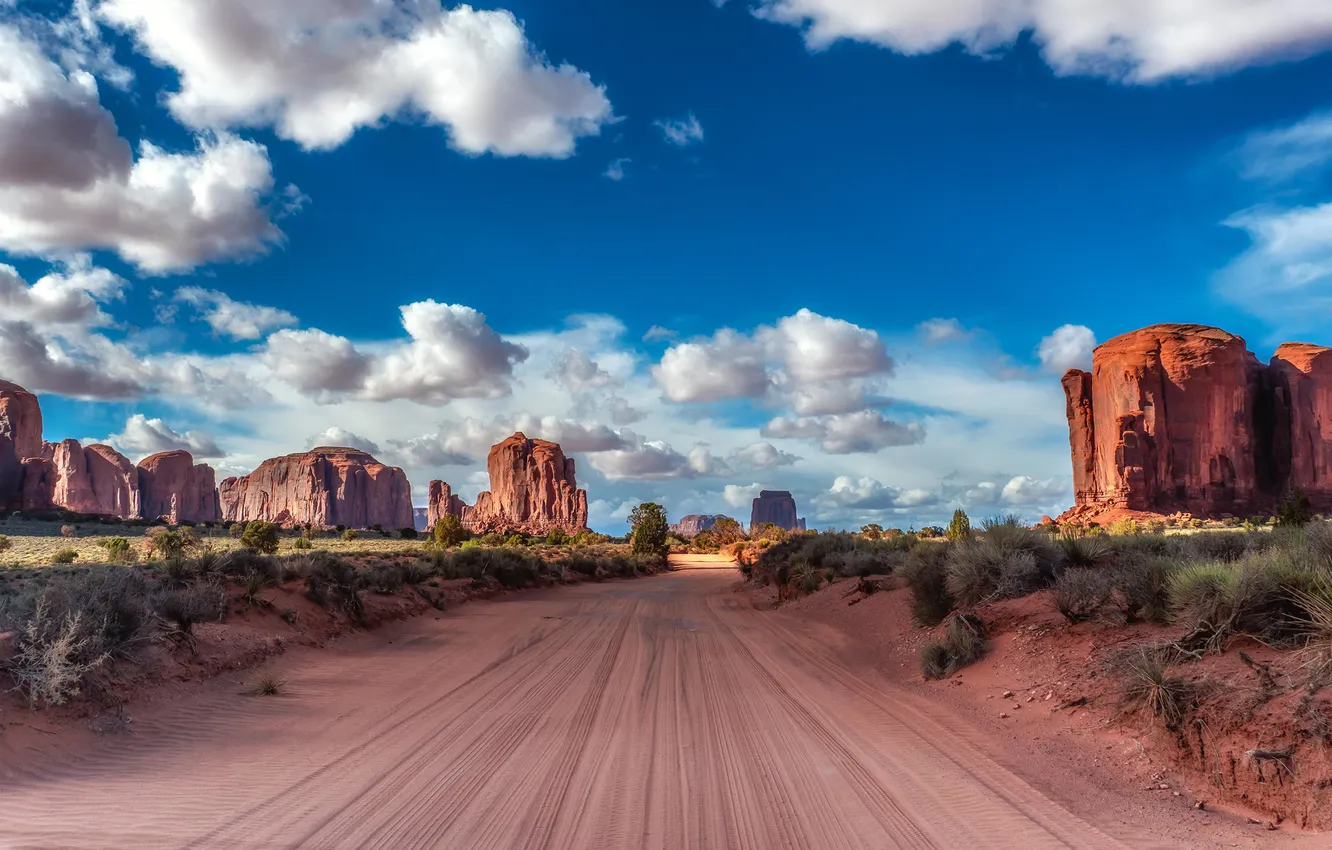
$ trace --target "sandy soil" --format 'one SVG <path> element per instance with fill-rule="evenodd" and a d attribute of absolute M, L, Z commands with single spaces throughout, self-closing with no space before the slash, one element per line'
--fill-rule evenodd
<path fill-rule="evenodd" d="M 100 734 L 70 728 L 43 735 L 0 733 L 0 848 L 670 848 L 1123 848 L 1251 846 L 1221 821 L 1204 839 L 1178 831 L 1179 806 L 1120 797 L 1043 757 L 987 735 L 961 715 L 859 664 L 844 633 L 826 624 L 759 608 L 728 565 L 709 558 L 688 558 L 680 571 L 649 578 L 532 592 L 392 625 L 344 640 L 333 650 L 296 649 L 275 662 L 290 681 L 280 697 L 243 697 L 239 673 L 199 685 L 193 692 L 140 708 L 131 723 Z"/>

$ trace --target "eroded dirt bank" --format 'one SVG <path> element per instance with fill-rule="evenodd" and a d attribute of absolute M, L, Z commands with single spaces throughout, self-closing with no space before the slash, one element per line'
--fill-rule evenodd
<path fill-rule="evenodd" d="M 334 651 L 296 650 L 278 661 L 290 684 L 280 697 L 242 697 L 238 681 L 224 676 L 179 699 L 141 709 L 127 729 L 95 737 L 0 738 L 0 836 L 12 847 L 387 848 L 953 848 L 1319 846 L 1305 837 L 1267 833 L 1259 841 L 1221 820 L 1202 833 L 1165 802 L 1116 796 L 1057 762 L 992 739 L 953 712 L 854 663 L 854 649 L 835 628 L 780 612 L 757 610 L 732 569 L 689 569 L 632 582 L 583 585 L 476 604 L 352 637 Z"/>

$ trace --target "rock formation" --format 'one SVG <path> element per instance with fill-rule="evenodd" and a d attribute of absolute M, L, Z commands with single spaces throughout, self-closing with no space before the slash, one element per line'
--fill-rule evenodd
<path fill-rule="evenodd" d="M 155 454 L 141 461 L 138 466 L 140 492 L 142 504 L 141 516 L 150 519 L 162 519 L 173 524 L 183 521 L 196 522 L 213 522 L 220 519 L 214 470 L 206 464 L 195 464 L 189 452 L 179 450 Z"/>
<path fill-rule="evenodd" d="M 109 446 L 97 444 L 84 447 L 71 438 L 56 444 L 44 444 L 42 459 L 52 467 L 43 476 L 50 484 L 50 499 L 48 508 L 55 507 L 79 513 L 126 518 L 140 517 L 141 499 L 138 471 L 128 459 Z"/>
<path fill-rule="evenodd" d="M 1332 351 L 1300 343 L 1281 346 L 1268 367 L 1259 362 L 1238 336 L 1205 325 L 1156 325 L 1111 339 L 1095 349 L 1092 373 L 1070 370 L 1064 377 L 1076 506 L 1061 519 L 1081 522 L 1114 511 L 1236 516 L 1270 512 L 1288 486 L 1300 487 L 1316 506 L 1332 505 Z"/>
<path fill-rule="evenodd" d="M 686 515 L 677 523 L 671 524 L 670 529 L 673 533 L 685 538 L 692 538 L 702 531 L 711 529 L 725 515 Z"/>
<path fill-rule="evenodd" d="M 461 520 L 465 520 L 472 509 L 458 496 L 453 494 L 449 485 L 445 482 L 438 480 L 432 480 L 429 484 L 426 523 L 428 529 L 433 529 L 438 521 L 443 517 L 449 515 L 454 516 Z"/>
<path fill-rule="evenodd" d="M 518 432 L 493 447 L 488 456 L 490 491 L 479 494 L 475 506 L 465 512 L 464 524 L 475 532 L 516 531 L 532 534 L 544 534 L 555 527 L 573 534 L 587 526 L 587 491 L 577 489 L 574 461 L 566 457 L 558 444 L 542 440 L 533 440 Z"/>
<path fill-rule="evenodd" d="M 321 447 L 310 451 L 267 460 L 246 477 L 224 479 L 219 490 L 222 519 L 234 521 L 264 520 L 287 526 L 311 524 L 321 527 L 365 528 L 379 525 L 385 529 L 414 527 L 410 486 L 402 469 L 381 464 L 368 453 L 351 448 Z"/>
<path fill-rule="evenodd" d="M 41 457 L 43 447 L 42 436 L 42 421 L 39 403 L 35 395 L 12 383 L 0 381 L 0 509 L 20 507 L 23 496 L 22 482 L 25 458 Z"/>
<path fill-rule="evenodd" d="M 787 530 L 805 530 L 805 520 L 798 517 L 794 499 L 789 491 L 770 491 L 764 490 L 753 500 L 750 527 L 751 532 L 766 522 Z"/>

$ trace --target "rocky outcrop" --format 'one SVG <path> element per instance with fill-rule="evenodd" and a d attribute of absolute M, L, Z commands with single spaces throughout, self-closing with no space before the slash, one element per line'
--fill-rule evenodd
<path fill-rule="evenodd" d="M 573 534 L 587 526 L 587 491 L 577 489 L 574 460 L 566 458 L 558 443 L 530 439 L 520 431 L 493 447 L 488 456 L 490 490 L 479 494 L 475 506 L 465 512 L 464 525 L 480 533 L 519 531 L 530 534 L 543 534 L 556 527 Z"/>
<path fill-rule="evenodd" d="M 43 448 L 42 433 L 42 420 L 39 403 L 36 396 L 19 386 L 5 381 L 0 381 L 0 509 L 20 507 L 23 497 L 22 481 L 25 458 L 41 457 Z"/>
<path fill-rule="evenodd" d="M 325 528 L 341 525 L 352 528 L 365 528 L 379 525 L 387 530 L 413 527 L 410 485 L 401 468 L 385 466 L 366 452 L 344 447 L 321 447 L 310 451 L 267 460 L 248 476 L 225 479 L 218 488 L 222 520 L 239 521 L 264 520 L 286 526 L 309 524 Z"/>
<path fill-rule="evenodd" d="M 214 470 L 206 464 L 195 465 L 191 453 L 182 450 L 155 454 L 140 462 L 138 468 L 143 518 L 160 519 L 170 523 L 187 522 L 213 522 L 220 519 Z"/>
<path fill-rule="evenodd" d="M 445 516 L 453 516 L 464 521 L 471 510 L 460 497 L 452 493 L 450 486 L 445 482 L 438 480 L 432 480 L 429 484 L 427 514 L 426 518 L 427 528 L 433 529 L 439 520 Z"/>
<path fill-rule="evenodd" d="M 687 539 L 692 538 L 701 532 L 712 528 L 725 515 L 686 515 L 677 523 L 671 524 L 670 530 L 676 534 Z"/>
<path fill-rule="evenodd" d="M 1300 487 L 1318 507 L 1332 504 L 1332 361 L 1326 348 L 1301 344 L 1281 346 L 1269 366 L 1261 364 L 1238 335 L 1202 325 L 1167 324 L 1153 326 L 1112 339 L 1095 349 L 1091 374 L 1074 369 L 1063 376 L 1073 469 L 1076 507 L 1060 519 L 1080 522 L 1111 511 L 1218 516 L 1269 513 L 1287 487 Z"/>
<path fill-rule="evenodd" d="M 805 520 L 797 516 L 797 511 L 794 499 L 789 491 L 770 491 L 764 490 L 753 500 L 750 527 L 751 532 L 760 526 L 769 523 L 787 530 L 805 530 Z"/>
<path fill-rule="evenodd" d="M 116 517 L 124 519 L 140 517 L 141 503 L 138 471 L 128 459 L 109 446 L 97 444 L 84 447 L 71 438 L 56 444 L 45 444 L 41 457 L 50 464 L 50 470 L 43 470 L 43 492 L 49 485 L 50 499 L 45 508 L 59 508 L 78 513 Z"/>

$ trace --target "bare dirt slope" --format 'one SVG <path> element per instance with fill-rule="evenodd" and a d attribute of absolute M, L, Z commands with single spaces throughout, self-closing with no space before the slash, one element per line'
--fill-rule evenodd
<path fill-rule="evenodd" d="M 0 732 L 0 847 L 83 848 L 663 848 L 1115 848 L 1232 846 L 1231 842 L 1182 842 L 1163 825 L 1169 814 L 1131 803 L 1075 814 L 1077 800 L 1101 800 L 1070 776 L 1042 773 L 1019 753 L 997 751 L 958 717 L 847 663 L 835 630 L 752 608 L 728 565 L 695 561 L 692 569 L 641 580 L 564 588 L 469 606 L 351 638 L 333 650 L 295 650 L 280 661 L 289 686 L 280 697 L 242 697 L 239 674 L 138 709 L 129 729 L 90 739 L 66 732 L 50 736 Z"/>

